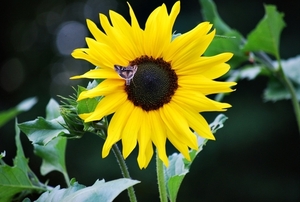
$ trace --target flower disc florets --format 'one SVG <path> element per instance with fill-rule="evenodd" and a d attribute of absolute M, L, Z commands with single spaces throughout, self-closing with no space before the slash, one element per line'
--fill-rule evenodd
<path fill-rule="evenodd" d="M 138 69 L 135 75 L 131 84 L 126 86 L 125 89 L 128 95 L 128 100 L 132 101 L 134 105 L 140 107 L 146 111 L 157 110 L 165 104 L 169 103 L 177 88 L 178 88 L 177 77 L 176 73 L 171 67 L 170 63 L 166 62 L 161 58 L 156 59 L 147 56 L 143 56 L 131 62 L 131 65 L 138 65 Z"/>

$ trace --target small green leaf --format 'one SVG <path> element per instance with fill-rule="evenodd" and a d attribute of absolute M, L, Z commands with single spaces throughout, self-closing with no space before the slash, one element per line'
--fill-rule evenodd
<path fill-rule="evenodd" d="M 198 150 L 190 150 L 189 152 L 191 160 L 192 161 L 189 161 L 183 157 L 184 156 L 180 153 L 175 153 L 170 156 L 169 157 L 169 164 L 168 168 L 164 167 L 164 171 L 166 182 L 167 189 L 168 193 L 168 196 L 171 202 L 175 202 L 177 197 L 178 192 L 181 184 L 185 176 L 189 171 L 191 165 L 195 158 L 202 150 L 207 141 L 207 139 L 201 137 L 195 133 L 197 136 L 198 146 Z M 224 123 L 227 119 L 226 115 L 220 114 L 215 119 L 210 125 L 211 131 L 214 133 L 218 130 L 222 128 Z"/>
<path fill-rule="evenodd" d="M 27 191 L 29 193 L 35 191 L 44 191 L 46 190 L 45 186 L 40 183 L 38 179 L 28 166 L 28 160 L 25 158 L 23 150 L 20 139 L 20 131 L 16 125 L 16 133 L 15 140 L 17 148 L 17 154 L 14 160 L 14 165 L 15 166 L 11 167 L 5 164 L 0 165 L 0 198 L 1 202 L 7 202 L 11 201 L 14 195 L 23 191 Z"/>
<path fill-rule="evenodd" d="M 121 192 L 130 187 L 140 182 L 139 181 L 123 178 L 124 179 L 119 179 L 107 182 L 103 180 L 97 180 L 92 186 L 86 187 L 77 183 L 73 183 L 68 189 L 59 189 L 59 186 L 54 188 L 52 191 L 43 193 L 40 197 L 36 202 L 55 202 L 59 201 L 70 202 L 82 202 L 80 201 L 89 202 L 99 201 L 108 202 L 113 201 Z"/>
<path fill-rule="evenodd" d="M 215 119 L 210 125 L 210 126 L 212 133 L 216 133 L 217 131 L 218 130 L 224 127 L 224 122 L 229 118 L 227 117 L 223 114 L 219 114 Z"/>
<path fill-rule="evenodd" d="M 276 6 L 272 5 L 265 5 L 265 13 L 266 11 L 264 18 L 260 21 L 255 29 L 248 35 L 247 40 L 247 41 L 244 47 L 244 51 L 264 51 L 274 56 L 278 59 L 280 58 L 279 53 L 279 47 L 280 35 L 282 30 L 285 26 L 285 22 L 283 20 L 283 14 L 278 12 L 276 9 Z"/>
<path fill-rule="evenodd" d="M 20 103 L 15 107 L 5 111 L 1 112 L 0 113 L 0 127 L 2 126 L 10 120 L 16 117 L 19 113 L 27 111 L 34 105 L 36 104 L 37 100 L 37 98 L 36 97 L 33 97 L 26 99 Z"/>
<path fill-rule="evenodd" d="M 102 97 L 98 98 L 88 98 L 83 100 L 77 101 L 77 108 L 78 114 L 93 112 L 99 102 L 99 101 Z M 95 80 L 93 82 L 89 82 L 87 89 L 81 86 L 78 86 L 77 97 L 78 97 L 80 93 L 87 90 L 88 89 L 94 88 L 97 83 Z"/>
<path fill-rule="evenodd" d="M 78 101 L 78 105 L 77 108 L 78 114 L 93 112 L 95 109 L 98 103 L 99 103 L 98 99 L 94 98 L 89 98 L 82 100 Z"/>

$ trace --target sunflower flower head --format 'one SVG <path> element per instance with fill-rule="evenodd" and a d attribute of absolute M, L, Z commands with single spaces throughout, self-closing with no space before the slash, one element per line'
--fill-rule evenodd
<path fill-rule="evenodd" d="M 86 38 L 88 48 L 78 48 L 71 54 L 75 58 L 85 60 L 98 67 L 81 75 L 72 77 L 72 79 L 86 78 L 93 79 L 104 79 L 94 88 L 84 91 L 79 95 L 78 100 L 99 97 L 103 97 L 92 112 L 78 115 L 86 122 L 97 121 L 108 115 L 113 114 L 108 127 L 106 139 L 102 151 L 102 156 L 106 157 L 114 144 L 121 140 L 123 157 L 126 158 L 138 144 L 139 150 L 137 160 L 140 168 L 146 168 L 153 155 L 153 144 L 157 149 L 159 158 L 168 166 L 168 158 L 166 152 L 166 141 L 168 140 L 186 159 L 190 160 L 189 149 L 198 149 L 197 138 L 193 131 L 205 138 L 214 140 L 215 139 L 205 119 L 201 116 L 199 112 L 212 111 L 224 111 L 231 106 L 226 103 L 217 102 L 206 97 L 211 94 L 231 92 L 234 82 L 222 82 L 213 80 L 227 73 L 230 67 L 226 62 L 233 56 L 230 52 L 204 58 L 203 54 L 215 36 L 215 30 L 211 31 L 213 25 L 208 22 L 201 23 L 191 30 L 172 39 L 173 27 L 176 18 L 180 10 L 180 1 L 176 1 L 169 15 L 165 4 L 155 9 L 149 16 L 143 29 L 141 29 L 133 10 L 128 3 L 131 23 L 127 22 L 121 15 L 113 11 L 109 12 L 110 22 L 105 15 L 100 14 L 100 23 L 104 31 L 100 31 L 92 21 L 87 20 L 88 27 L 94 38 Z"/>

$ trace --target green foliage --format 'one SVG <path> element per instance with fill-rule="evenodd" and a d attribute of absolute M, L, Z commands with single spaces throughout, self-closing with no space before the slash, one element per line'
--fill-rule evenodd
<path fill-rule="evenodd" d="M 45 175 L 50 172 L 55 170 L 61 172 L 65 176 L 67 184 L 69 183 L 65 163 L 65 158 L 66 138 L 61 136 L 64 134 L 69 134 L 68 130 L 61 125 L 65 122 L 60 115 L 59 111 L 59 106 L 57 102 L 51 99 L 48 104 L 46 108 L 46 119 L 40 117 L 35 120 L 26 122 L 19 124 L 20 129 L 25 133 L 34 146 L 34 150 L 35 154 L 42 158 L 41 174 Z"/>
<path fill-rule="evenodd" d="M 283 70 L 286 76 L 292 83 L 295 89 L 296 96 L 299 102 L 300 100 L 300 70 L 299 66 L 300 62 L 300 56 L 296 56 L 296 57 L 281 61 L 282 67 Z M 267 101 L 276 101 L 286 99 L 291 99 L 291 95 L 290 93 L 284 85 L 273 78 L 269 80 L 267 87 L 264 92 L 264 99 Z M 272 62 L 276 65 L 278 63 L 276 62 Z"/>
<path fill-rule="evenodd" d="M 202 8 L 201 12 L 205 21 L 208 21 L 214 24 L 214 27 L 217 29 L 218 33 L 219 34 L 224 35 L 227 33 L 232 31 L 230 27 L 222 20 L 218 13 L 215 3 L 211 0 L 200 0 L 200 3 Z"/>
<path fill-rule="evenodd" d="M 6 164 L 0 159 L 1 164 L 0 167 L 0 202 L 7 202 L 12 201 L 12 198 L 17 194 L 21 192 L 27 193 L 34 192 L 40 192 L 46 190 L 46 186 L 40 183 L 36 176 L 31 170 L 28 165 L 28 160 L 25 158 L 23 150 L 20 139 L 20 131 L 16 125 L 16 131 L 15 140 L 17 149 L 17 153 L 14 162 L 14 166 L 10 166 Z"/>
<path fill-rule="evenodd" d="M 113 201 L 122 191 L 140 182 L 139 181 L 123 178 L 124 179 L 119 179 L 107 182 L 103 180 L 97 180 L 92 186 L 86 187 L 77 183 L 78 182 L 72 182 L 70 187 L 66 189 L 62 189 L 58 186 L 53 189 L 53 190 L 43 193 L 40 197 L 36 202 L 58 202 L 56 201 L 73 202 L 77 201 L 79 202 L 83 201 L 88 202 L 100 201 L 107 202 Z"/>
<path fill-rule="evenodd" d="M 230 28 L 220 17 L 217 10 L 216 6 L 213 1 L 209 0 L 199 0 L 202 8 L 202 13 L 204 20 L 211 22 L 216 30 L 218 35 L 214 39 L 208 48 L 205 52 L 205 55 L 211 56 L 225 52 L 230 52 L 234 54 L 233 58 L 229 62 L 229 63 L 233 69 L 237 67 L 244 62 L 249 58 L 245 52 L 241 50 L 241 46 L 244 42 L 243 36 L 237 31 Z"/>
<path fill-rule="evenodd" d="M 169 157 L 169 165 L 166 169 L 166 166 L 164 170 L 166 180 L 166 184 L 168 192 L 168 196 L 171 202 L 175 202 L 177 197 L 178 192 L 181 184 L 185 176 L 189 171 L 191 165 L 195 158 L 202 150 L 204 145 L 206 144 L 207 140 L 197 135 L 198 143 L 198 150 L 190 150 L 189 154 L 190 152 L 191 161 L 186 160 L 181 153 L 175 153 L 170 156 Z M 225 125 L 222 124 L 226 121 L 227 117 L 224 115 L 220 113 L 210 125 L 212 132 L 215 133 Z"/>
<path fill-rule="evenodd" d="M 19 113 L 27 111 L 34 105 L 35 105 L 37 101 L 38 100 L 34 97 L 26 99 L 20 103 L 15 107 L 10 109 L 3 112 L 0 112 L 0 127 L 2 126 L 10 120 L 16 117 Z"/>
<path fill-rule="evenodd" d="M 90 98 L 78 101 L 76 100 L 80 93 L 88 89 L 92 89 L 103 80 L 95 80 L 88 84 L 87 88 L 79 86 L 75 95 L 68 98 L 62 97 L 64 103 L 60 106 L 52 99 L 48 102 L 45 118 L 39 116 L 37 119 L 19 124 L 19 128 L 24 132 L 32 143 L 34 148 L 34 153 L 42 159 L 41 174 L 45 175 L 52 171 L 61 171 L 69 188 L 61 188 L 57 186 L 53 188 L 42 184 L 28 166 L 28 160 L 25 158 L 20 139 L 20 132 L 17 127 L 15 139 L 17 148 L 17 153 L 12 166 L 7 165 L 3 160 L 6 152 L 0 153 L 0 201 L 11 201 L 16 194 L 21 193 L 20 198 L 31 192 L 44 192 L 36 202 L 77 201 L 112 201 L 124 190 L 140 182 L 125 178 L 107 182 L 98 180 L 91 186 L 87 187 L 69 179 L 65 162 L 67 138 L 81 138 L 86 131 L 94 133 L 105 139 L 109 118 L 105 117 L 97 122 L 84 123 L 77 114 L 92 113 L 99 102 L 104 97 Z M 209 56 L 231 51 L 234 55 L 229 62 L 232 68 L 226 80 L 235 81 L 242 79 L 252 80 L 259 76 L 265 76 L 269 78 L 268 85 L 264 92 L 264 99 L 268 101 L 276 101 L 284 99 L 297 99 L 294 106 L 296 114 L 300 114 L 299 108 L 300 94 L 300 56 L 286 60 L 280 60 L 280 36 L 285 24 L 283 20 L 283 14 L 277 11 L 274 5 L 265 5 L 265 15 L 252 32 L 245 38 L 238 31 L 233 29 L 223 21 L 218 12 L 216 6 L 212 0 L 200 0 L 204 19 L 214 24 L 217 34 L 204 55 Z M 181 184 L 196 157 L 202 150 L 207 141 L 198 135 L 198 149 L 189 151 L 191 161 L 187 161 L 182 154 L 175 153 L 169 157 L 169 167 L 164 169 L 167 190 L 170 201 L 175 202 Z M 14 108 L 0 113 L 0 127 L 20 113 L 28 110 L 37 102 L 35 97 L 22 102 Z M 227 117 L 221 114 L 210 125 L 213 134 L 222 127 Z M 277 59 L 273 62 L 267 54 Z M 172 40 L 181 33 L 174 33 Z M 217 100 L 223 99 L 223 95 L 218 95 Z M 300 115 L 298 115 L 298 123 L 300 126 Z M 287 80 L 291 82 L 290 86 L 286 84 Z M 26 202 L 31 200 L 27 198 Z"/>
<path fill-rule="evenodd" d="M 244 47 L 244 51 L 264 51 L 274 56 L 279 60 L 280 59 L 279 52 L 279 47 L 280 35 L 282 30 L 285 26 L 285 24 L 283 20 L 283 14 L 278 12 L 277 13 L 276 6 L 270 5 L 265 5 L 265 13 L 266 11 L 264 18 L 260 21 L 255 29 L 248 35 L 247 40 L 247 41 Z"/>

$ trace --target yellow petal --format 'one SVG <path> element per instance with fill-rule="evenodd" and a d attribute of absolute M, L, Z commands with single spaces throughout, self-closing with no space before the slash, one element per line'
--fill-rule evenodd
<path fill-rule="evenodd" d="M 212 40 L 214 36 L 215 32 L 214 31 L 208 34 L 207 34 L 211 28 L 213 26 L 207 22 L 203 22 L 196 27 L 192 30 L 177 37 L 173 40 L 163 56 L 166 61 L 172 61 L 172 68 L 176 69 L 183 68 L 188 64 L 192 62 L 203 54 Z M 176 60 L 173 59 L 176 58 Z"/>
<path fill-rule="evenodd" d="M 113 93 L 115 94 L 111 94 L 105 97 L 100 101 L 95 109 L 93 114 L 84 121 L 87 122 L 99 120 L 103 118 L 103 116 L 109 115 L 110 114 L 114 112 L 125 102 L 127 98 L 127 94 L 125 93 Z"/>
<path fill-rule="evenodd" d="M 223 53 L 213 56 L 206 57 L 204 56 L 198 57 L 195 61 L 185 65 L 184 68 L 180 68 L 176 70 L 176 74 L 180 76 L 193 75 L 197 75 L 201 74 L 206 77 L 212 79 L 218 78 L 219 76 L 223 75 L 228 71 L 228 67 L 227 65 L 223 66 L 220 66 L 220 64 L 223 64 L 229 60 L 233 55 L 232 53 Z M 211 72 L 211 71 L 218 74 L 217 75 L 213 74 L 213 76 Z"/>
<path fill-rule="evenodd" d="M 138 57 L 146 54 L 144 46 L 139 44 L 144 44 L 144 35 L 143 31 L 140 27 L 133 10 L 129 3 L 127 1 L 128 7 L 129 5 L 129 10 L 131 19 L 131 23 L 132 31 L 131 33 L 133 37 L 136 44 L 137 44 L 136 49 L 137 54 L 136 57 Z"/>
<path fill-rule="evenodd" d="M 133 110 L 133 106 L 131 102 L 127 101 L 123 103 L 123 107 L 120 107 L 114 114 L 109 124 L 108 128 L 107 137 L 103 146 L 102 153 L 102 157 L 104 158 L 108 155 L 110 150 L 113 145 L 121 139 L 121 135 L 124 128 L 127 123 L 128 117 L 129 117 L 132 110 Z"/>
<path fill-rule="evenodd" d="M 169 130 L 168 129 L 167 135 L 168 139 L 171 143 L 185 158 L 190 161 L 191 159 L 190 160 L 189 150 L 186 144 L 181 142 L 176 135 Z"/>
<path fill-rule="evenodd" d="M 168 166 L 169 162 L 168 163 L 168 158 L 166 154 L 166 127 L 164 124 L 158 111 L 154 110 L 156 111 L 150 111 L 148 112 L 149 116 L 149 125 L 151 125 L 152 129 L 152 135 L 151 135 L 153 143 L 154 143 L 157 149 L 158 153 L 160 159 L 164 162 L 165 166 Z"/>
<path fill-rule="evenodd" d="M 143 116 L 142 114 L 143 119 L 141 121 L 140 119 L 141 125 L 141 127 L 137 137 L 139 146 L 138 158 L 137 159 L 140 169 L 147 167 L 151 159 L 153 152 L 151 138 L 150 140 L 152 131 L 151 130 L 151 126 L 149 120 L 149 116 L 147 112 L 143 112 Z"/>
<path fill-rule="evenodd" d="M 190 148 L 197 149 L 197 139 L 196 137 L 189 128 L 189 126 L 185 118 L 177 110 L 173 108 L 173 104 L 172 101 L 169 103 L 164 105 L 159 111 L 163 121 L 172 134 L 174 136 L 178 138 L 176 139 L 180 139 L 181 142 L 189 146 Z"/>
<path fill-rule="evenodd" d="M 102 81 L 99 85 L 92 89 L 85 91 L 81 92 L 79 96 L 78 97 L 77 101 L 82 100 L 88 98 L 98 97 L 101 96 L 105 96 L 109 94 L 116 93 L 125 93 L 124 88 L 124 80 L 120 79 L 107 79 L 103 81 Z"/>
<path fill-rule="evenodd" d="M 172 99 L 172 100 L 177 102 L 178 103 L 183 103 L 190 106 L 194 108 L 198 111 L 206 109 L 210 110 L 211 109 L 217 109 L 216 105 L 210 101 L 207 97 L 198 91 L 197 90 L 193 90 L 181 88 L 178 88 L 176 92 Z"/>
<path fill-rule="evenodd" d="M 233 90 L 229 87 L 236 85 L 236 83 L 234 82 L 227 82 L 215 81 L 207 78 L 201 75 L 190 75 L 188 76 L 182 76 L 178 77 L 178 84 L 184 89 L 198 90 L 199 91 L 205 95 L 219 93 L 232 92 Z"/>
<path fill-rule="evenodd" d="M 99 29 L 95 23 L 90 20 L 87 20 L 87 25 L 90 31 L 96 40 L 97 42 L 107 44 L 109 46 L 111 46 L 112 45 L 111 40 L 106 34 L 99 30 Z"/>
<path fill-rule="evenodd" d="M 96 79 L 104 79 L 108 78 L 115 79 L 119 79 L 120 81 L 120 76 L 112 69 L 95 69 L 91 70 L 82 75 L 74 76 L 70 78 L 73 79 L 79 79 L 83 78 Z"/>
<path fill-rule="evenodd" d="M 215 138 L 212 133 L 210 129 L 209 125 L 203 117 L 196 111 L 191 110 L 188 106 L 184 105 L 182 105 L 180 106 L 174 103 L 173 103 L 172 107 L 185 117 L 186 117 L 189 126 L 198 133 L 201 137 L 213 140 L 215 140 Z"/>
<path fill-rule="evenodd" d="M 137 143 L 137 139 L 138 133 L 140 129 L 141 125 L 141 117 L 144 117 L 144 113 L 142 109 L 139 107 L 134 107 L 132 111 L 131 110 L 131 114 L 126 121 L 127 123 L 124 128 L 122 138 L 122 144 L 123 146 L 122 151 L 124 158 L 127 158 L 128 156 L 132 151 L 135 147 Z"/>

